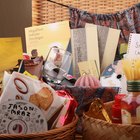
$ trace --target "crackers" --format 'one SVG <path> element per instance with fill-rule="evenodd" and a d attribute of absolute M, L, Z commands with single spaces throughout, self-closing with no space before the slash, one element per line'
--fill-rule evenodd
<path fill-rule="evenodd" d="M 50 106 L 53 101 L 53 94 L 52 93 L 47 87 L 43 87 L 39 92 L 34 94 L 30 96 L 29 101 L 30 102 L 34 104 L 40 108 L 45 109 L 43 110 L 47 110 Z"/>

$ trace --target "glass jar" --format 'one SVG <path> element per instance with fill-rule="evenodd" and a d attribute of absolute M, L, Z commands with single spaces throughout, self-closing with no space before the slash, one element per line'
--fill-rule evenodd
<path fill-rule="evenodd" d="M 116 96 L 115 94 L 115 99 L 113 104 L 112 107 L 112 122 L 115 123 L 122 123 L 121 112 L 121 101 L 124 96 L 126 96 L 126 94 L 117 94 Z"/>
<path fill-rule="evenodd" d="M 121 109 L 122 123 L 125 124 L 136 124 L 134 125 L 140 124 L 140 81 L 138 80 L 136 81 L 127 81 L 127 86 L 128 94 L 124 97 L 122 98 L 121 103 Z"/>

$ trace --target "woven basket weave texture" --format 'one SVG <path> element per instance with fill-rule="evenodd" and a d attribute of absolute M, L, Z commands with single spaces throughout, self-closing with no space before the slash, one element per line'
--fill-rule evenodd
<path fill-rule="evenodd" d="M 128 8 L 140 2 L 140 0 L 56 0 L 58 1 L 54 0 L 53 1 L 77 8 L 83 10 L 90 12 L 99 14 L 112 13 L 118 12 Z M 32 3 L 33 7 L 32 11 L 33 25 L 37 25 L 51 23 L 60 21 L 69 20 L 69 9 L 65 7 L 49 2 L 46 0 L 33 0 Z"/>
<path fill-rule="evenodd" d="M 97 119 L 92 118 L 85 115 L 83 117 L 83 127 L 84 125 L 83 132 L 83 140 L 92 140 L 94 137 L 94 140 L 140 140 L 140 133 L 139 135 L 140 130 L 140 126 L 138 125 L 129 125 L 119 124 L 109 123 L 105 121 Z M 105 107 L 110 116 L 111 116 L 111 107 L 113 102 L 107 102 L 109 103 L 105 103 Z M 92 137 L 89 136 L 92 134 Z"/>
<path fill-rule="evenodd" d="M 75 139 L 75 135 L 76 127 L 78 119 L 78 118 L 77 114 L 75 118 L 70 124 L 64 126 L 57 129 L 53 129 L 42 133 L 26 134 L 25 134 L 20 135 L 22 134 L 15 135 L 17 134 L 12 135 L 14 134 L 1 134 L 0 136 L 0 140 L 73 140 Z"/>

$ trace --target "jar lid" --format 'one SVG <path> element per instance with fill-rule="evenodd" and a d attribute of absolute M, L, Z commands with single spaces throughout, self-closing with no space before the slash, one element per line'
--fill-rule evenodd
<path fill-rule="evenodd" d="M 140 90 L 140 80 L 130 80 L 128 81 L 127 82 L 127 88 L 128 92 L 139 92 Z"/>

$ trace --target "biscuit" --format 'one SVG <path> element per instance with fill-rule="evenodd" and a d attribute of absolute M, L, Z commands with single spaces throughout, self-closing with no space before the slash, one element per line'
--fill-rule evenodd
<path fill-rule="evenodd" d="M 50 106 L 53 101 L 53 94 L 52 93 L 48 88 L 44 87 L 37 93 L 37 98 L 39 102 L 40 108 L 41 108 L 45 110 L 47 110 Z"/>
<path fill-rule="evenodd" d="M 30 102 L 34 104 L 39 107 L 39 102 L 37 98 L 37 94 L 34 94 L 30 96 L 29 101 Z"/>
<path fill-rule="evenodd" d="M 50 106 L 53 101 L 53 95 L 51 91 L 46 87 L 43 87 L 39 92 L 32 95 L 30 97 L 29 101 L 34 104 L 40 108 L 45 109 L 43 110 L 47 110 Z"/>

